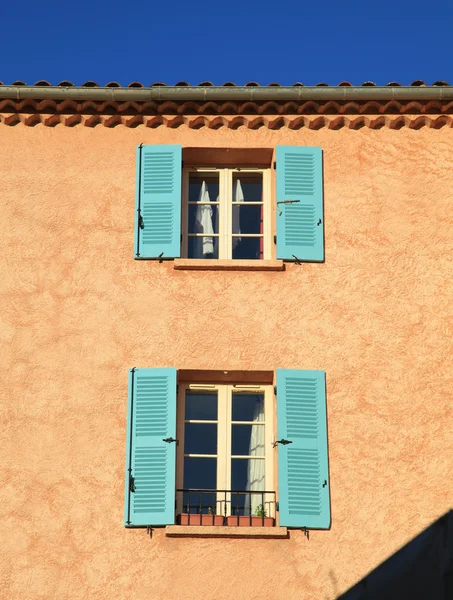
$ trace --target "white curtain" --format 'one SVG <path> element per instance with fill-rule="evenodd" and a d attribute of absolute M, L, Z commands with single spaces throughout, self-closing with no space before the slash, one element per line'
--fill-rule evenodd
<path fill-rule="evenodd" d="M 240 209 L 241 207 L 237 205 L 233 205 L 232 224 L 232 234 L 241 234 L 240 225 Z M 244 202 L 244 196 L 241 184 L 239 179 L 237 179 L 233 187 L 233 202 L 238 203 Z M 241 237 L 233 237 L 233 251 L 241 241 Z"/>
<path fill-rule="evenodd" d="M 265 467 L 265 461 L 262 457 L 261 459 L 248 459 L 248 471 L 246 491 L 264 491 Z M 265 425 L 252 425 L 251 432 L 249 452 L 249 456 L 259 456 L 264 457 L 265 452 L 264 447 L 264 433 Z M 262 397 L 258 397 L 255 405 L 253 421 L 255 423 L 264 422 L 264 402 Z M 259 494 L 251 494 L 251 505 L 252 513 L 255 513 L 258 505 L 262 504 L 262 496 Z M 248 510 L 247 503 L 246 510 Z"/>
<path fill-rule="evenodd" d="M 206 255 L 214 253 L 214 238 L 211 236 L 214 234 L 213 221 L 213 207 L 206 204 L 200 204 L 197 208 L 193 233 L 205 234 L 205 237 L 196 237 L 194 243 L 194 254 L 195 258 L 204 258 Z M 200 191 L 198 202 L 210 202 L 210 198 L 208 188 L 205 181 L 203 181 Z"/>

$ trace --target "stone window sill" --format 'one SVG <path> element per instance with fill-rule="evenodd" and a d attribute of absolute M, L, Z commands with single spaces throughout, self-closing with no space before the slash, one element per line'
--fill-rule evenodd
<path fill-rule="evenodd" d="M 288 532 L 286 527 L 239 527 L 217 526 L 189 526 L 171 525 L 166 527 L 166 537 L 207 537 L 250 538 L 254 539 L 261 538 L 288 539 Z"/>
<path fill-rule="evenodd" d="M 285 263 L 281 260 L 228 260 L 206 259 L 175 259 L 173 262 L 173 268 L 176 270 L 219 270 L 242 271 L 281 271 L 285 270 Z"/>

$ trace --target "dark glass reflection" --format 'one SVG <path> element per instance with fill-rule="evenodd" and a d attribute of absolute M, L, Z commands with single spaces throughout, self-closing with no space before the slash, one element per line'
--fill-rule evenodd
<path fill-rule="evenodd" d="M 264 421 L 264 393 L 234 393 L 232 397 L 232 421 L 253 421 L 255 420 Z"/>
<path fill-rule="evenodd" d="M 187 454 L 217 454 L 217 424 L 186 423 L 185 426 L 184 453 Z"/>
<path fill-rule="evenodd" d="M 217 420 L 217 392 L 192 392 L 190 391 L 186 393 L 185 410 L 185 420 Z"/>
<path fill-rule="evenodd" d="M 190 458 L 186 457 L 184 460 L 184 488 L 203 489 L 216 489 L 217 458 Z"/>

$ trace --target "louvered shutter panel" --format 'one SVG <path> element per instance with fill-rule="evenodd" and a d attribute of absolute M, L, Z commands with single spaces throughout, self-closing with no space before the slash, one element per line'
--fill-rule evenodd
<path fill-rule="evenodd" d="M 176 258 L 180 256 L 181 234 L 181 207 L 182 147 L 178 145 L 144 145 L 137 148 L 136 212 L 135 219 L 135 245 L 134 250 L 135 258 Z"/>
<path fill-rule="evenodd" d="M 167 443 L 162 440 L 169 438 L 176 438 L 176 369 L 167 368 L 163 369 L 134 369 L 130 372 L 129 389 L 125 497 L 125 526 L 173 525 L 175 514 L 176 442 Z"/>
<path fill-rule="evenodd" d="M 276 146 L 276 155 L 277 237 L 277 258 L 292 261 L 298 259 L 302 261 L 324 261 L 323 194 L 323 174 L 322 149 L 318 147 Z"/>
<path fill-rule="evenodd" d="M 324 529 L 330 528 L 330 497 L 329 488 L 325 378 L 324 371 L 310 371 L 278 369 L 276 373 L 277 401 L 278 439 L 290 441 L 289 445 L 278 444 L 278 482 L 280 525 L 290 527 Z"/>

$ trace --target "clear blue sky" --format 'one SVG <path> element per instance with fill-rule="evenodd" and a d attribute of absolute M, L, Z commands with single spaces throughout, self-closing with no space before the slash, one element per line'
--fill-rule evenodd
<path fill-rule="evenodd" d="M 148 85 L 156 81 L 173 84 L 184 79 L 193 85 L 208 80 L 217 85 L 230 80 L 240 85 L 255 80 L 262 85 L 277 81 L 286 86 L 298 81 L 308 85 L 324 82 L 334 85 L 345 80 L 357 85 L 369 79 L 382 86 L 393 80 L 406 85 L 418 78 L 430 84 L 442 78 L 453 85 L 453 0 L 439 0 L 429 3 L 418 0 L 362 1 L 305 0 L 247 1 L 203 0 L 190 2 L 153 0 L 146 2 L 112 0 L 108 3 L 84 0 L 69 2 L 4 1 L 2 8 L 0 79 L 5 85 L 21 79 L 30 85 L 43 78 L 54 84 L 67 79 L 78 85 L 90 79 L 102 85 L 117 80 L 122 86 L 136 80 Z"/>

